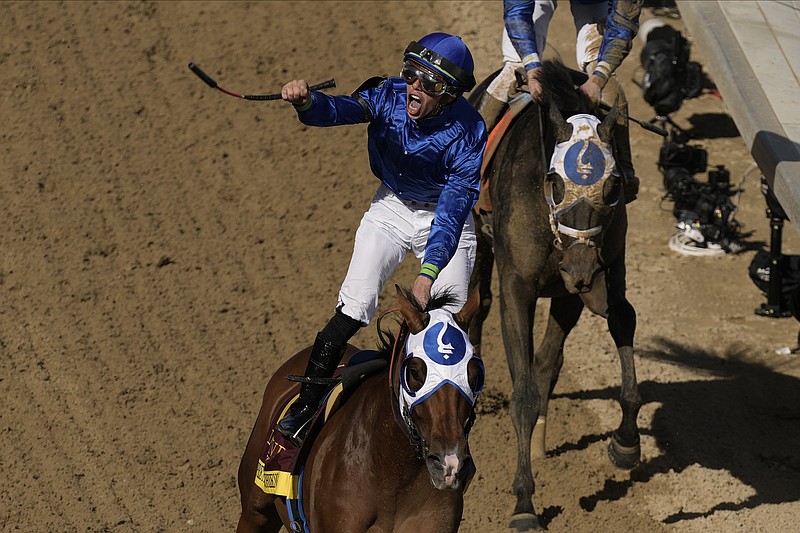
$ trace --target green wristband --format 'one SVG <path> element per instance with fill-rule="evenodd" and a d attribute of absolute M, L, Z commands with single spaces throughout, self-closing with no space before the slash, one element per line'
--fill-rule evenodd
<path fill-rule="evenodd" d="M 429 263 L 426 263 L 421 266 L 420 275 L 423 275 L 435 281 L 440 271 L 438 267 Z"/>

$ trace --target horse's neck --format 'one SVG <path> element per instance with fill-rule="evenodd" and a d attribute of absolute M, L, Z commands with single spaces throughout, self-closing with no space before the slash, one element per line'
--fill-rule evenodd
<path fill-rule="evenodd" d="M 510 130 L 499 150 L 496 160 L 500 166 L 500 172 L 511 176 L 518 181 L 517 186 L 526 191 L 530 190 L 530 179 L 540 184 L 544 180 L 554 148 L 555 142 L 546 117 L 541 115 L 539 106 L 532 105 L 527 107 L 517 125 Z M 496 180 L 500 182 L 505 180 Z"/>

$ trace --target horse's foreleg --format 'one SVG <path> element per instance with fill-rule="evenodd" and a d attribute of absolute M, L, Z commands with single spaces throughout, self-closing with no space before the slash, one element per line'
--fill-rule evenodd
<path fill-rule="evenodd" d="M 274 505 L 270 505 L 259 511 L 252 509 L 243 510 L 237 526 L 236 533 L 278 533 L 284 525 Z"/>
<path fill-rule="evenodd" d="M 456 533 L 460 526 L 463 513 L 463 494 L 455 491 L 435 491 L 426 498 L 416 501 L 414 505 L 406 506 L 398 506 L 394 520 L 394 528 L 381 528 L 381 524 L 376 524 L 371 528 L 366 533 L 390 531 L 394 533 Z M 421 490 L 419 494 L 425 494 Z"/>
<path fill-rule="evenodd" d="M 532 447 L 531 454 L 533 458 L 544 458 L 546 451 L 546 420 L 550 395 L 555 387 L 563 362 L 563 349 L 565 341 L 569 333 L 577 323 L 584 306 L 581 299 L 577 294 L 561 298 L 555 298 L 551 300 L 549 315 L 546 331 L 540 347 L 536 350 L 533 366 L 533 372 L 536 388 L 538 392 L 540 405 L 539 414 L 533 432 Z"/>
<path fill-rule="evenodd" d="M 276 533 L 284 526 L 275 506 L 275 496 L 263 492 L 255 483 L 255 472 L 253 468 L 251 477 L 251 470 L 248 463 L 243 459 L 239 472 L 239 485 L 241 497 L 241 512 L 236 531 L 238 533 Z"/>
<path fill-rule="evenodd" d="M 622 411 L 622 420 L 618 429 L 613 433 L 611 442 L 609 446 L 609 456 L 614 464 L 622 468 L 632 468 L 637 465 L 640 459 L 640 442 L 637 424 L 637 417 L 642 401 L 638 386 L 635 369 L 633 341 L 636 324 L 636 312 L 626 298 L 623 296 L 614 300 L 609 309 L 608 326 L 617 347 L 621 366 L 622 382 L 620 398 L 620 403 Z"/>
<path fill-rule="evenodd" d="M 476 231 L 477 245 L 475 262 L 470 281 L 470 292 L 475 286 L 479 286 L 480 300 L 480 305 L 471 322 L 468 329 L 471 342 L 479 356 L 481 352 L 482 326 L 489 313 L 493 298 L 491 290 L 492 272 L 494 264 L 494 256 L 491 243 L 481 230 Z M 475 226 L 480 228 L 480 222 L 476 216 Z"/>
<path fill-rule="evenodd" d="M 241 500 L 241 515 L 236 529 L 237 533 L 277 533 L 283 525 L 274 504 L 275 496 L 263 492 L 255 483 L 256 472 L 262 445 L 266 439 L 267 423 L 270 414 L 269 405 L 265 402 L 261 408 L 241 459 L 238 471 L 238 484 Z"/>
<path fill-rule="evenodd" d="M 517 438 L 517 469 L 513 485 L 517 500 L 510 526 L 522 531 L 539 527 L 532 500 L 535 488 L 530 455 L 533 424 L 539 413 L 539 400 L 532 374 L 532 326 L 536 299 L 531 285 L 518 275 L 500 277 L 501 288 L 500 308 L 502 331 L 506 354 L 512 379 L 511 415 Z"/>

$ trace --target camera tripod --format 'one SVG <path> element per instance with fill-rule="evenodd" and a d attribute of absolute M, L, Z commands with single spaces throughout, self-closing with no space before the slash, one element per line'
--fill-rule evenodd
<path fill-rule="evenodd" d="M 781 298 L 783 287 L 782 270 L 782 232 L 785 218 L 771 209 L 768 204 L 766 212 L 770 222 L 771 233 L 770 254 L 770 270 L 769 283 L 767 295 L 767 302 L 761 304 L 760 308 L 754 309 L 757 315 L 773 318 L 783 318 L 792 316 L 791 310 L 783 306 L 782 298 Z"/>

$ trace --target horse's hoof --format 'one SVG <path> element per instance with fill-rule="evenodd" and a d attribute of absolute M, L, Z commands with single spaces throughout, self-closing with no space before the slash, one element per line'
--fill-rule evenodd
<path fill-rule="evenodd" d="M 541 530 L 537 515 L 530 513 L 519 513 L 512 516 L 509 527 L 520 531 Z"/>
<path fill-rule="evenodd" d="M 611 461 L 617 467 L 630 470 L 639 464 L 641 451 L 638 443 L 633 446 L 625 446 L 619 443 L 613 436 L 608 447 L 608 454 Z"/>

